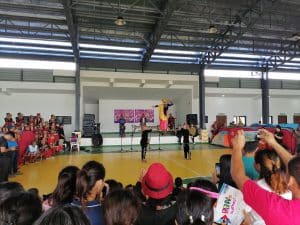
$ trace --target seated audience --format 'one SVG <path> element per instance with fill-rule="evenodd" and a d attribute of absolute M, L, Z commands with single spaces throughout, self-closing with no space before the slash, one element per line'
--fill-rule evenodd
<path fill-rule="evenodd" d="M 8 198 L 1 203 L 0 206 L 0 224 L 9 225 L 32 225 L 39 217 L 42 213 L 42 207 L 40 199 L 36 196 L 32 194 L 24 192 L 22 192 Z"/>
<path fill-rule="evenodd" d="M 41 152 L 40 154 L 39 148 L 35 140 L 33 140 L 31 144 L 30 146 L 29 144 L 27 151 L 27 155 L 29 159 L 30 162 L 35 162 L 37 158 L 38 159 L 40 156 L 41 158 Z"/>
<path fill-rule="evenodd" d="M 140 208 L 140 204 L 138 200 L 130 191 L 121 189 L 113 191 L 106 196 L 104 204 L 104 209 L 105 225 L 133 225 L 137 219 Z"/>
<path fill-rule="evenodd" d="M 172 193 L 173 196 L 176 197 L 179 195 L 182 190 L 184 190 L 183 186 L 183 182 L 181 178 L 180 177 L 176 177 L 175 180 L 174 185 L 175 183 L 175 186 Z"/>
<path fill-rule="evenodd" d="M 246 175 L 252 179 L 253 180 L 257 180 L 259 177 L 259 175 L 254 166 L 255 162 L 254 157 L 256 152 L 258 148 L 258 142 L 256 141 L 252 142 L 246 142 L 243 152 L 243 161 L 245 169 Z"/>
<path fill-rule="evenodd" d="M 146 173 L 142 177 L 142 191 L 147 198 L 146 202 L 143 203 L 140 213 L 137 220 L 136 225 L 175 225 L 176 209 L 177 209 L 176 202 L 172 200 L 171 194 L 173 189 L 173 180 L 172 176 L 161 163 L 153 163 L 148 169 Z"/>
<path fill-rule="evenodd" d="M 63 205 L 67 204 L 72 203 L 75 196 L 76 190 L 76 183 L 77 173 L 79 172 L 79 168 L 75 166 L 68 166 L 63 169 L 60 172 L 58 176 L 58 181 L 56 187 L 53 192 L 48 198 L 49 199 L 45 200 L 43 206 L 45 210 L 47 210 L 52 207 L 58 206 L 59 205 Z"/>
<path fill-rule="evenodd" d="M 104 221 L 102 207 L 100 200 L 104 186 L 105 169 L 103 165 L 95 161 L 88 161 L 82 168 L 79 172 L 77 177 L 76 188 L 76 195 L 77 199 L 72 202 L 72 204 L 81 208 L 85 213 L 89 219 L 92 225 L 103 225 Z"/>
<path fill-rule="evenodd" d="M 188 189 L 183 191 L 178 197 L 177 203 L 177 207 L 176 224 L 181 225 L 213 225 L 214 213 L 213 208 L 217 200 L 218 196 L 218 191 L 214 184 L 207 180 L 199 180 L 189 185 Z"/>
<path fill-rule="evenodd" d="M 0 183 L 0 204 L 6 199 L 21 192 L 24 192 L 24 188 L 23 187 L 20 183 L 16 182 L 4 182 Z"/>
<path fill-rule="evenodd" d="M 34 224 L 35 225 L 90 225 L 90 223 L 88 219 L 81 209 L 75 206 L 67 205 L 60 205 L 49 210 L 42 215 Z"/>
<path fill-rule="evenodd" d="M 292 157 L 290 153 L 277 142 L 273 134 L 263 129 L 260 132 L 260 138 L 264 140 L 270 146 L 275 150 L 288 169 L 288 173 L 287 184 L 289 189 L 292 193 L 293 199 L 289 200 L 283 198 L 277 194 L 261 188 L 258 184 L 251 180 L 246 176 L 242 160 L 242 153 L 245 143 L 244 131 L 239 131 L 233 140 L 233 150 L 231 166 L 231 174 L 239 189 L 243 191 L 244 200 L 252 209 L 256 211 L 259 216 L 264 220 L 266 225 L 281 225 L 300 224 L 300 216 L 299 212 L 300 206 L 300 156 Z"/>

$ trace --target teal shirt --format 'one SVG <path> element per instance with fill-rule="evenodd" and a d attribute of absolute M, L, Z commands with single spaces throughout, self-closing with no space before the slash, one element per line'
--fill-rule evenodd
<path fill-rule="evenodd" d="M 255 170 L 254 165 L 254 157 L 248 157 L 244 156 L 243 159 L 244 166 L 245 168 L 245 172 L 248 177 L 253 180 L 257 180 L 259 177 L 259 175 L 257 171 Z"/>

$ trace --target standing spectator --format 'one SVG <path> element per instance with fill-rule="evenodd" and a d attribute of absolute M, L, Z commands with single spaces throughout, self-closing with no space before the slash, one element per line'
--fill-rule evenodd
<path fill-rule="evenodd" d="M 142 205 L 142 208 L 136 223 L 136 225 L 175 225 L 176 209 L 176 202 L 172 200 L 171 194 L 173 189 L 173 180 L 172 176 L 161 163 L 155 163 L 150 166 L 145 174 L 142 179 L 142 190 L 144 194 L 148 197 L 147 201 Z"/>
<path fill-rule="evenodd" d="M 6 116 L 4 120 L 5 120 L 5 122 L 4 126 L 9 130 L 13 127 L 14 127 L 14 123 L 15 124 L 13 120 L 12 115 L 11 113 L 6 113 Z"/>
<path fill-rule="evenodd" d="M 18 145 L 15 137 L 15 133 L 13 132 L 9 132 L 12 138 L 7 141 L 8 145 L 8 153 L 11 159 L 11 167 L 10 174 L 13 175 L 17 174 L 18 170 Z"/>
<path fill-rule="evenodd" d="M 71 203 L 76 206 L 81 207 L 89 219 L 92 225 L 104 225 L 104 220 L 101 202 L 100 203 L 101 194 L 105 185 L 104 181 L 105 173 L 105 169 L 103 165 L 95 161 L 89 161 L 84 165 L 79 173 L 77 178 L 76 189 L 76 195 L 77 199 Z"/>
<path fill-rule="evenodd" d="M 56 116 L 53 114 L 51 114 L 49 121 L 49 125 L 51 128 L 52 124 L 55 124 L 55 126 L 57 121 L 56 120 Z"/>
<path fill-rule="evenodd" d="M 59 138 L 59 144 L 62 145 L 65 143 L 65 136 L 64 129 L 64 125 L 61 123 L 57 129 L 57 131 Z"/>
<path fill-rule="evenodd" d="M 22 126 L 20 125 L 24 123 L 24 117 L 22 113 L 20 111 L 17 115 L 16 120 L 16 126 Z"/>
<path fill-rule="evenodd" d="M 0 182 L 7 181 L 8 181 L 8 177 L 10 172 L 11 164 L 11 160 L 10 156 L 8 152 L 8 141 L 12 140 L 14 135 L 12 132 L 8 132 L 2 137 L 0 137 Z"/>
<path fill-rule="evenodd" d="M 277 142 L 282 145 L 283 141 L 283 135 L 284 137 L 281 126 L 279 124 L 278 126 L 277 124 L 275 133 L 274 135 Z"/>
<path fill-rule="evenodd" d="M 104 210 L 105 224 L 108 225 L 133 225 L 137 219 L 140 208 L 140 204 L 136 197 L 130 192 L 131 191 L 119 189 L 110 193 L 106 197 L 104 204 Z"/>
<path fill-rule="evenodd" d="M 243 153 L 243 161 L 245 169 L 246 175 L 252 179 L 253 180 L 257 180 L 259 177 L 259 175 L 254 166 L 255 162 L 254 157 L 256 152 L 258 148 L 258 141 L 253 141 L 255 142 L 247 142 L 245 145 Z"/>
<path fill-rule="evenodd" d="M 43 123 L 43 118 L 42 118 L 40 113 L 37 113 L 35 120 L 35 126 L 41 126 Z"/>

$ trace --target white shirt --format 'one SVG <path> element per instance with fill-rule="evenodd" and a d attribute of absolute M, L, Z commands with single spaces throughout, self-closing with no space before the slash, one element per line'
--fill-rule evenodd
<path fill-rule="evenodd" d="M 29 145 L 28 148 L 29 153 L 34 153 L 38 152 L 38 147 L 36 144 L 35 146 Z"/>

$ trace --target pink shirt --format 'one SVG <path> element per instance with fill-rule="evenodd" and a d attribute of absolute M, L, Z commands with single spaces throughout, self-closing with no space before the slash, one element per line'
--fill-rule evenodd
<path fill-rule="evenodd" d="M 274 193 L 265 190 L 258 186 L 255 182 L 249 180 L 244 183 L 243 189 L 244 201 L 262 217 L 267 225 L 296 225 L 300 224 L 300 199 L 294 200 L 286 200 Z"/>

